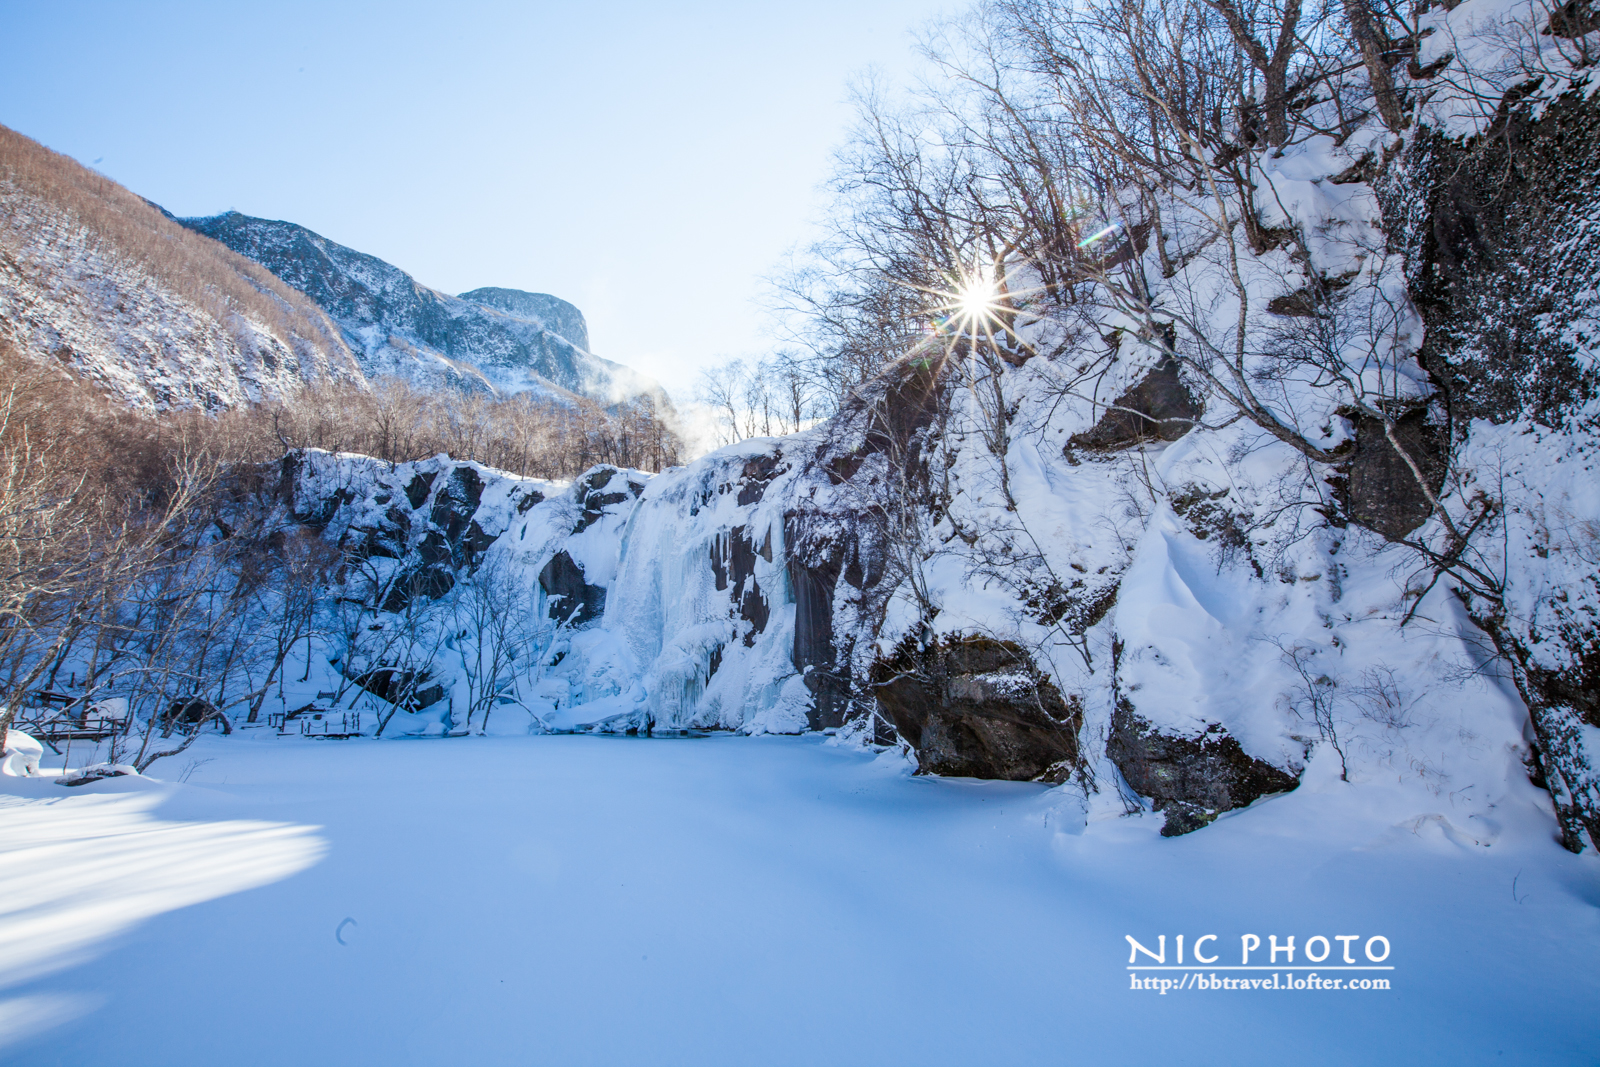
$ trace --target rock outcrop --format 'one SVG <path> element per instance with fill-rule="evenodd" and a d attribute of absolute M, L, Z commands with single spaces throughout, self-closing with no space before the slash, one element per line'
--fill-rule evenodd
<path fill-rule="evenodd" d="M 1427 327 L 1420 358 L 1439 387 L 1449 416 L 1448 443 L 1453 455 L 1495 471 L 1494 481 L 1477 486 L 1505 555 L 1493 557 L 1501 591 L 1465 596 L 1475 619 L 1503 656 L 1528 707 L 1538 774 L 1552 794 L 1569 848 L 1600 844 L 1600 752 L 1594 749 L 1600 709 L 1592 695 L 1600 690 L 1600 545 L 1592 509 L 1593 455 L 1600 418 L 1600 368 L 1594 357 L 1600 301 L 1594 282 L 1600 256 L 1600 103 L 1580 85 L 1536 110 L 1528 99 L 1536 84 L 1514 88 L 1483 135 L 1461 139 L 1424 129 L 1380 186 L 1395 242 L 1405 249 L 1413 299 Z"/>
<path fill-rule="evenodd" d="M 874 694 L 881 710 L 916 751 L 920 773 L 1009 780 L 1063 782 L 1080 766 L 1078 733 L 1083 723 L 1081 700 L 1064 696 L 1018 643 L 969 636 L 942 641 L 929 648 L 903 647 L 894 657 L 877 662 L 873 671 Z"/>
<path fill-rule="evenodd" d="M 1074 435 L 1069 441 L 1068 448 L 1102 451 L 1126 448 L 1149 441 L 1173 441 L 1182 437 L 1203 414 L 1202 406 L 1182 379 L 1177 362 L 1169 357 L 1154 366 L 1139 382 L 1111 401 L 1095 426 L 1085 432 Z"/>
<path fill-rule="evenodd" d="M 1299 785 L 1299 777 L 1248 755 L 1220 723 L 1213 723 L 1197 734 L 1188 736 L 1158 729 L 1124 701 L 1115 711 L 1105 751 L 1129 785 L 1167 815 L 1161 832 L 1165 836 L 1182 835 L 1207 825 L 1223 812 L 1246 806 L 1265 795 L 1291 791 Z"/>

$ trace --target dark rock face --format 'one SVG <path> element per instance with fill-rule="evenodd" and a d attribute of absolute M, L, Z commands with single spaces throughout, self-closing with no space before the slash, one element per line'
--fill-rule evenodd
<path fill-rule="evenodd" d="M 796 602 L 795 633 L 792 660 L 813 696 L 813 709 L 809 716 L 813 730 L 843 726 L 849 701 L 851 683 L 848 655 L 841 655 L 834 641 L 833 604 L 846 545 L 835 539 L 836 530 L 826 524 L 809 522 L 804 514 L 786 516 L 785 541 L 789 548 L 786 564 L 789 582 Z"/>
<path fill-rule="evenodd" d="M 1584 318 L 1593 273 L 1583 265 L 1600 262 L 1600 234 L 1586 224 L 1600 198 L 1600 108 L 1571 93 L 1552 104 L 1538 122 L 1528 122 L 1512 91 L 1494 128 L 1477 141 L 1460 145 L 1433 131 L 1421 131 L 1404 159 L 1381 186 L 1389 231 L 1404 241 L 1413 298 L 1428 327 L 1420 359 L 1446 394 L 1452 422 L 1458 426 L 1475 417 L 1501 422 L 1525 415 L 1552 427 L 1560 424 L 1565 411 L 1595 395 L 1600 376 L 1582 351 L 1595 340 L 1568 333 L 1566 326 Z"/>
<path fill-rule="evenodd" d="M 417 597 L 436 599 L 449 593 L 456 584 L 456 577 L 447 565 L 425 565 L 399 574 L 391 581 L 381 601 L 381 610 L 392 613 L 402 613 Z"/>
<path fill-rule="evenodd" d="M 635 481 L 616 481 L 622 473 L 620 468 L 605 466 L 592 469 L 577 481 L 576 488 L 582 508 L 581 516 L 572 532 L 580 533 L 602 518 L 607 509 L 635 498 L 643 491 L 643 483 Z"/>
<path fill-rule="evenodd" d="M 762 456 L 749 460 L 742 470 L 737 502 L 741 507 L 757 503 L 762 499 L 766 488 L 775 476 L 779 463 L 779 456 Z"/>
<path fill-rule="evenodd" d="M 1531 687 L 1543 697 L 1548 705 L 1569 707 L 1577 720 L 1591 727 L 1600 728 L 1600 641 L 1595 641 L 1582 648 L 1577 657 L 1576 670 L 1555 671 L 1529 666 L 1529 680 Z M 1594 838 L 1600 842 L 1600 832 Z"/>
<path fill-rule="evenodd" d="M 467 466 L 457 466 L 451 472 L 449 480 L 435 492 L 429 520 L 442 533 L 445 540 L 458 550 L 458 562 L 471 551 L 463 540 L 480 502 L 483 483 L 476 470 Z M 482 552 L 482 530 L 471 539 L 478 552 Z"/>
<path fill-rule="evenodd" d="M 398 558 L 405 553 L 410 531 L 411 518 L 409 513 L 397 506 L 392 506 L 385 512 L 383 523 L 372 527 L 352 527 L 346 532 L 341 548 L 354 558 L 363 559 L 372 557 L 387 558 Z"/>
<path fill-rule="evenodd" d="M 1380 420 L 1359 416 L 1355 422 L 1355 448 L 1348 462 L 1344 507 L 1350 519 L 1392 540 L 1403 538 L 1422 525 L 1431 514 L 1431 504 L 1412 470 L 1387 439 Z M 1436 493 L 1442 488 L 1447 464 L 1448 443 L 1445 428 L 1429 423 L 1426 411 L 1418 409 L 1395 421 L 1395 435 L 1408 455 L 1416 462 Z"/>
<path fill-rule="evenodd" d="M 351 679 L 355 684 L 379 697 L 412 712 L 416 712 L 436 704 L 446 697 L 444 686 L 437 684 L 426 686 L 429 674 L 390 668 L 380 668 Z"/>
<path fill-rule="evenodd" d="M 433 483 L 437 476 L 437 472 L 417 472 L 405 488 L 405 494 L 413 510 L 420 508 L 427 498 Z"/>
<path fill-rule="evenodd" d="M 1600 844 L 1600 771 L 1588 754 L 1584 733 L 1600 725 L 1600 633 L 1589 619 L 1573 619 L 1557 634 L 1520 633 L 1512 629 L 1505 617 L 1474 614 L 1474 621 L 1491 637 L 1499 653 L 1510 662 L 1517 687 L 1528 707 L 1534 735 L 1531 774 L 1535 784 L 1550 791 L 1564 846 L 1575 852 Z M 1534 657 L 1541 639 L 1559 642 L 1567 655 L 1566 669 L 1554 670 L 1540 665 Z M 1589 585 L 1600 587 L 1600 574 L 1589 577 Z"/>
<path fill-rule="evenodd" d="M 174 729 L 190 732 L 198 726 L 208 721 L 219 718 L 226 724 L 227 720 L 210 701 L 203 697 L 193 696 L 171 701 L 162 718 L 162 724 L 165 731 L 170 732 Z"/>
<path fill-rule="evenodd" d="M 541 571 L 538 582 L 549 600 L 548 613 L 550 618 L 576 627 L 600 617 L 604 611 L 607 591 L 604 587 L 587 584 L 583 570 L 565 550 L 555 554 Z"/>
<path fill-rule="evenodd" d="M 1550 13 L 1544 32 L 1554 36 L 1572 39 L 1578 38 L 1600 27 L 1600 11 L 1595 8 L 1591 0 L 1570 0 Z"/>
<path fill-rule="evenodd" d="M 501 537 L 508 515 L 504 506 L 484 507 L 485 474 L 471 464 L 444 460 L 441 467 L 401 476 L 378 474 L 370 485 L 371 501 L 357 500 L 361 494 L 349 487 L 330 488 L 313 475 L 326 460 L 316 453 L 293 451 L 282 460 L 278 493 L 296 522 L 334 537 L 347 562 L 377 557 L 402 561 L 376 599 L 382 612 L 405 613 L 417 599 L 436 599 L 451 593 L 461 575 L 478 569 L 488 549 Z M 551 559 L 540 574 L 540 584 L 550 599 L 549 616 L 577 627 L 601 617 L 607 589 L 587 583 L 582 567 L 564 550 Z M 607 465 L 589 470 L 574 486 L 579 512 L 572 534 L 577 535 L 607 515 L 616 516 L 645 489 L 638 475 Z M 519 516 L 546 499 L 540 491 L 513 484 L 508 501 Z M 747 598 L 747 615 L 764 628 L 767 614 L 764 600 Z M 761 549 L 771 559 L 770 544 Z"/>
<path fill-rule="evenodd" d="M 841 636 L 836 627 L 835 612 L 859 618 L 867 614 L 887 571 L 883 504 L 901 477 L 924 498 L 917 506 L 931 504 L 923 448 L 938 419 L 944 386 L 944 356 L 905 358 L 885 368 L 881 375 L 849 397 L 832 423 L 833 432 L 814 453 L 798 460 L 808 477 L 845 489 L 827 511 L 797 497 L 784 514 L 787 577 L 797 604 L 792 661 L 814 698 L 808 720 L 812 730 L 839 727 L 854 713 L 865 714 L 873 698 L 858 688 L 851 665 L 855 650 L 853 633 Z M 766 469 L 746 467 L 746 479 L 767 478 Z"/>
<path fill-rule="evenodd" d="M 1600 103 L 1574 90 L 1555 100 L 1535 122 L 1521 103 L 1531 83 L 1509 91 L 1494 122 L 1482 137 L 1461 143 L 1423 129 L 1378 186 L 1391 240 L 1405 251 L 1412 297 L 1427 326 L 1420 358 L 1445 397 L 1453 446 L 1476 418 L 1499 424 L 1525 418 L 1559 432 L 1573 428 L 1600 391 L 1600 368 L 1594 363 L 1593 290 L 1600 239 Z M 1600 690 L 1600 631 L 1592 612 L 1600 579 L 1592 575 L 1545 603 L 1538 625 L 1528 625 L 1494 602 L 1474 603 L 1471 614 L 1507 661 L 1531 716 L 1537 777 L 1550 790 L 1566 845 L 1575 851 L 1600 841 L 1600 771 L 1586 753 L 1583 730 L 1597 721 L 1592 695 Z M 1552 13 L 1548 29 L 1557 36 L 1592 24 L 1592 5 L 1574 3 Z"/>
<path fill-rule="evenodd" d="M 1212 724 L 1205 733 L 1190 738 L 1163 733 L 1138 715 L 1130 704 L 1123 700 L 1114 714 L 1106 753 L 1135 791 L 1153 800 L 1157 810 L 1167 812 L 1162 834 L 1167 837 L 1187 833 L 1209 824 L 1221 812 L 1248 805 L 1264 795 L 1295 790 L 1299 777 L 1248 755 L 1219 724 Z"/>
<path fill-rule="evenodd" d="M 1152 440 L 1175 441 L 1191 429 L 1192 421 L 1201 418 L 1203 407 L 1181 379 L 1177 362 L 1169 357 L 1149 371 L 1140 382 L 1115 399 L 1094 427 L 1071 438 L 1067 448 L 1110 452 Z"/>
<path fill-rule="evenodd" d="M 709 551 L 710 563 L 718 590 L 728 590 L 738 618 L 747 625 L 742 636 L 743 643 L 748 647 L 754 647 L 756 636 L 764 632 L 770 617 L 770 606 L 767 595 L 754 576 L 757 556 L 770 563 L 774 557 L 770 532 L 759 547 L 749 538 L 745 525 L 732 528 L 727 537 L 717 537 Z"/>
<path fill-rule="evenodd" d="M 629 396 L 646 392 L 667 403 L 658 387 L 624 367 L 588 353 L 587 327 L 579 309 L 550 295 L 490 288 L 455 297 L 429 289 L 395 266 L 336 243 L 293 223 L 252 218 L 230 211 L 220 216 L 177 220 L 185 226 L 213 238 L 264 267 L 317 303 L 341 329 L 368 375 L 391 373 L 440 380 L 459 389 L 517 391 L 543 384 L 606 402 Z"/>
<path fill-rule="evenodd" d="M 384 611 L 401 612 L 417 597 L 435 599 L 449 593 L 456 584 L 456 570 L 475 567 L 494 538 L 487 535 L 473 518 L 480 502 L 483 482 L 475 468 L 458 464 L 440 486 L 436 472 L 419 473 L 406 485 L 405 494 L 415 513 L 420 511 L 431 490 L 433 502 L 423 525 L 428 529 L 411 549 L 418 563 L 394 577 L 381 604 Z M 368 544 L 382 550 L 371 553 L 404 558 L 411 525 L 401 509 L 395 506 L 385 516 L 395 523 L 393 529 L 368 533 Z"/>
<path fill-rule="evenodd" d="M 410 478 L 389 483 L 379 476 L 368 508 L 359 506 L 358 493 L 350 487 L 308 489 L 307 476 L 320 461 L 314 454 L 298 451 L 289 453 L 280 464 L 278 493 L 295 522 L 321 532 L 333 527 L 340 552 L 350 563 L 375 557 L 401 560 L 405 566 L 396 571 L 377 601 L 386 612 L 404 612 L 417 597 L 439 598 L 454 589 L 459 571 L 476 569 L 499 534 L 494 520 L 479 515 L 484 485 L 483 476 L 471 464 L 452 464 L 447 469 L 417 471 Z M 519 514 L 544 497 L 535 490 L 518 497 L 519 488 L 512 490 Z"/>
<path fill-rule="evenodd" d="M 1082 705 L 1076 697 L 1064 697 L 1018 644 L 981 637 L 954 639 L 931 649 L 903 649 L 895 658 L 874 664 L 873 679 L 879 706 L 918 753 L 919 772 L 993 779 L 1065 781 L 1079 762 L 1078 732 L 1082 725 Z"/>

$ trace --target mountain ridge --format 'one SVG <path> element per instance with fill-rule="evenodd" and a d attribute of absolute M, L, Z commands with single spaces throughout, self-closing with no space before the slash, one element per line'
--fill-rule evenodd
<path fill-rule="evenodd" d="M 632 369 L 589 352 L 587 325 L 579 308 L 553 295 L 486 286 L 455 297 L 424 285 L 407 272 L 379 258 L 341 244 L 296 223 L 258 218 L 231 211 L 217 215 L 176 219 L 182 225 L 211 238 L 260 265 L 312 299 L 339 326 L 367 376 L 397 375 L 421 384 L 505 393 L 523 392 L 571 393 L 608 403 L 648 394 L 661 404 L 667 399 L 657 383 Z"/>

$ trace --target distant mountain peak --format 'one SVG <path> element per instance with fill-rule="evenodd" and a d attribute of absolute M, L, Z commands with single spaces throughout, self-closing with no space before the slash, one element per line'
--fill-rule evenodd
<path fill-rule="evenodd" d="M 342 245 L 295 223 L 257 218 L 230 211 L 215 216 L 180 219 L 181 224 L 212 238 L 259 264 L 314 301 L 339 326 L 368 376 L 396 375 L 426 386 L 448 386 L 507 394 L 526 391 L 584 396 L 607 403 L 643 395 L 666 401 L 658 383 L 627 368 L 590 353 L 586 321 L 577 307 L 552 295 L 487 286 L 456 297 L 428 288 L 394 265 Z"/>
<path fill-rule="evenodd" d="M 580 309 L 569 302 L 553 295 L 499 287 L 483 287 L 459 294 L 460 299 L 475 302 L 521 318 L 542 322 L 546 328 L 562 337 L 579 349 L 589 353 L 590 345 L 586 321 Z"/>

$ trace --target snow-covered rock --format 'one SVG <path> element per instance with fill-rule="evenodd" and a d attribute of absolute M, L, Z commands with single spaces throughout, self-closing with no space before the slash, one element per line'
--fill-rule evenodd
<path fill-rule="evenodd" d="M 27 777 L 36 776 L 39 772 L 39 764 L 43 754 L 43 746 L 31 736 L 18 730 L 7 730 L 3 753 L 0 753 L 0 773 L 14 777 Z"/>
<path fill-rule="evenodd" d="M 1481 563 L 1505 589 L 1503 597 L 1465 596 L 1473 617 L 1509 664 L 1531 714 L 1529 733 L 1537 768 L 1554 796 L 1568 844 L 1600 843 L 1600 483 L 1596 466 L 1600 451 L 1600 291 L 1594 282 L 1600 263 L 1600 102 L 1579 74 L 1577 86 L 1553 67 L 1541 91 L 1498 117 L 1498 135 L 1471 142 L 1452 138 L 1450 122 L 1418 132 L 1383 187 L 1392 229 L 1406 250 L 1410 286 L 1428 329 L 1420 357 L 1448 397 L 1458 466 L 1477 475 L 1456 493 L 1495 501 L 1493 538 Z M 1439 17 L 1460 27 L 1509 14 L 1505 6 L 1477 0 Z M 1484 41 L 1464 59 L 1492 62 Z M 1531 42 L 1553 48 L 1549 33 Z M 1469 111 L 1451 111 L 1457 124 Z"/>
<path fill-rule="evenodd" d="M 1550 790 L 1569 847 L 1593 843 L 1600 809 L 1596 559 L 1594 298 L 1600 110 L 1582 85 L 1522 113 L 1508 107 L 1503 142 L 1461 142 L 1425 123 L 1399 136 L 1370 123 L 1340 143 L 1316 136 L 1260 156 L 1260 225 L 1299 235 L 1300 250 L 1236 237 L 1233 257 L 1177 198 L 1163 209 L 1174 248 L 1119 251 L 1146 257 L 1153 302 L 1184 302 L 1214 319 L 1163 340 L 1129 308 L 1086 300 L 1067 317 L 1024 304 L 988 363 L 966 343 L 931 343 L 867 381 L 833 419 L 787 438 L 748 440 L 654 477 L 604 469 L 491 521 L 453 509 L 472 536 L 406 534 L 394 568 L 453 567 L 425 590 L 443 597 L 465 569 L 508 560 L 548 625 L 531 637 L 519 698 L 545 729 L 833 731 L 860 742 L 905 744 L 925 771 L 1069 781 L 1093 817 L 1150 807 L 1165 811 L 1167 833 L 1188 832 L 1277 793 L 1360 790 L 1393 826 L 1492 825 L 1529 796 L 1528 767 Z M 1243 330 L 1241 380 L 1270 383 L 1285 423 L 1239 415 L 1199 373 L 1212 357 L 1197 351 L 1205 331 Z M 1325 375 L 1295 372 L 1296 349 L 1321 318 L 1336 319 Z M 1442 515 L 1471 528 L 1459 539 Z"/>

